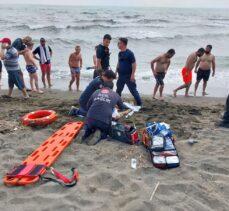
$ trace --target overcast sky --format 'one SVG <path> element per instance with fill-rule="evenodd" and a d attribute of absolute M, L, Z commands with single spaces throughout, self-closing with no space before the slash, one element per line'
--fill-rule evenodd
<path fill-rule="evenodd" d="M 107 6 L 145 6 L 166 7 L 186 7 L 209 8 L 229 8 L 229 0 L 0 0 L 0 3 L 9 4 L 9 3 L 18 4 L 38 4 L 69 5 L 88 5 Z"/>

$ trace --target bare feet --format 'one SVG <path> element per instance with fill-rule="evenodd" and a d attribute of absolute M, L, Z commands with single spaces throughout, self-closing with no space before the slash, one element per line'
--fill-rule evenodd
<path fill-rule="evenodd" d="M 164 101 L 164 98 L 162 97 L 159 98 L 160 101 Z"/>
<path fill-rule="evenodd" d="M 177 96 L 177 91 L 175 90 L 174 89 L 173 94 L 174 98 L 178 97 Z"/>
<path fill-rule="evenodd" d="M 25 99 L 29 99 L 30 98 L 29 95 L 27 95 L 22 97 Z"/>
<path fill-rule="evenodd" d="M 50 88 L 54 85 L 51 84 L 49 84 L 49 88 Z"/>
<path fill-rule="evenodd" d="M 69 87 L 69 91 L 72 91 L 72 89 L 70 85 Z"/>
<path fill-rule="evenodd" d="M 41 94 L 45 93 L 41 90 L 36 91 L 40 94 Z"/>
<path fill-rule="evenodd" d="M 202 96 L 205 96 L 209 94 L 205 92 L 204 92 L 203 91 Z"/>

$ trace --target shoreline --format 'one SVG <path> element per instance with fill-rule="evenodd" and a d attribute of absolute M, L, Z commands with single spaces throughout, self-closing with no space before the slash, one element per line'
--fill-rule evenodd
<path fill-rule="evenodd" d="M 141 96 L 143 96 L 152 97 L 154 85 L 155 85 L 155 81 L 153 80 L 137 80 L 137 88 Z M 214 87 L 210 85 L 207 88 L 207 92 L 209 95 L 204 97 L 222 98 L 226 98 L 229 94 L 229 90 L 226 89 L 228 88 L 224 88 Z M 69 80 L 65 79 L 53 79 L 54 83 L 52 88 L 51 89 L 63 91 L 68 91 L 68 88 Z M 167 96 L 172 96 L 173 94 L 173 90 L 182 84 L 178 84 L 180 85 L 172 84 L 166 84 L 166 82 L 165 81 L 164 95 Z M 80 82 L 80 90 L 84 90 L 87 85 L 90 81 L 89 79 L 82 78 Z M 0 92 L 1 94 L 1 90 L 7 90 L 7 81 L 5 77 L 2 81 L 2 85 L 3 84 L 0 88 Z M 200 83 L 197 93 L 197 98 L 202 97 L 201 93 L 202 87 L 202 83 Z M 193 83 L 190 89 L 190 96 L 193 97 L 194 89 L 194 85 Z M 123 94 L 130 94 L 129 90 L 128 89 L 126 85 L 123 91 Z M 184 94 L 184 90 L 182 90 L 177 93 L 177 96 L 183 96 Z M 39 85 L 41 89 L 45 91 L 42 87 L 41 81 L 39 76 Z M 29 83 L 28 78 L 25 78 L 26 85 L 29 87 Z M 73 92 L 77 92 L 75 90 L 75 84 L 72 85 L 73 91 Z M 116 79 L 114 82 L 115 86 L 114 85 L 114 90 L 116 90 Z M 17 89 L 15 86 L 15 90 Z"/>

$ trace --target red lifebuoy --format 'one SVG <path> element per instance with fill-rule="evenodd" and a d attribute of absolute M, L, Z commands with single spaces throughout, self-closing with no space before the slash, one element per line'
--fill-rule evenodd
<path fill-rule="evenodd" d="M 51 110 L 37 110 L 39 111 L 34 111 L 27 114 L 22 118 L 22 124 L 26 126 L 44 126 L 49 124 L 53 122 L 57 119 L 57 113 L 55 111 Z"/>

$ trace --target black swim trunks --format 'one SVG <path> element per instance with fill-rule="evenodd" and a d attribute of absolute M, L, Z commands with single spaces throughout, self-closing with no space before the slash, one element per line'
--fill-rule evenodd
<path fill-rule="evenodd" d="M 157 83 L 158 84 L 162 86 L 164 85 L 164 81 L 163 81 L 165 77 L 165 73 L 161 72 L 159 72 L 159 74 L 158 72 L 156 76 L 155 74 L 155 78 Z"/>
<path fill-rule="evenodd" d="M 197 74 L 197 81 L 201 81 L 203 78 L 204 81 L 208 81 L 210 76 L 211 70 L 203 70 L 200 68 L 199 67 Z"/>
<path fill-rule="evenodd" d="M 0 59 L 0 74 L 2 71 L 2 63 Z"/>

